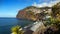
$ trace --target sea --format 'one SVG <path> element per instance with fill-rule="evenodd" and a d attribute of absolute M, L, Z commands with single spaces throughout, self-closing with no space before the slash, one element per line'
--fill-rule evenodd
<path fill-rule="evenodd" d="M 0 17 L 0 34 L 11 34 L 11 28 L 18 25 L 22 27 L 24 27 L 28 25 L 33 23 L 33 21 L 25 19 L 21 19 L 8 17 Z"/>

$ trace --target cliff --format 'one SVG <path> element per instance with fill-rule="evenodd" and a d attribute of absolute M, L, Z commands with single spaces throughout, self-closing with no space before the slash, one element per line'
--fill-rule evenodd
<path fill-rule="evenodd" d="M 43 12 L 44 13 L 48 12 L 47 13 L 51 10 L 48 10 L 52 8 L 49 7 L 45 8 L 47 7 L 39 8 L 32 6 L 30 6 L 25 8 L 21 10 L 20 9 L 16 17 L 19 18 L 31 20 L 35 21 L 39 19 L 42 19 L 44 16 Z"/>

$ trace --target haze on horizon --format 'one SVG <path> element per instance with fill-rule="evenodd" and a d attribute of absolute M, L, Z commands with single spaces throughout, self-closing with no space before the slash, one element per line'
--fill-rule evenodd
<path fill-rule="evenodd" d="M 39 1 L 35 0 L 0 0 L 0 17 L 16 17 L 17 14 L 19 10 L 20 10 L 28 6 L 34 6 L 39 7 L 43 7 L 47 6 L 50 7 L 59 2 L 60 2 L 60 0 L 37 0 Z"/>

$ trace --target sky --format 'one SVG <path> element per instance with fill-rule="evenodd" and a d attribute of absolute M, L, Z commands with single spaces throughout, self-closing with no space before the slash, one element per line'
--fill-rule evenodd
<path fill-rule="evenodd" d="M 49 6 L 50 7 L 59 2 L 60 2 L 60 0 L 0 0 L 0 17 L 16 17 L 17 14 L 19 10 L 21 10 L 28 6 L 32 6 L 41 7 Z"/>

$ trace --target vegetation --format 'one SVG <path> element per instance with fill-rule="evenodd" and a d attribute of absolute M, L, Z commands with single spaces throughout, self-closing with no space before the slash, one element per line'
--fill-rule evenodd
<path fill-rule="evenodd" d="M 46 24 L 47 26 L 50 25 L 50 28 L 47 29 L 54 30 L 54 32 L 52 32 L 48 30 L 47 33 L 48 31 L 52 33 L 51 34 L 53 33 L 54 34 L 58 33 L 56 34 L 58 34 L 60 29 L 60 2 L 58 3 L 52 7 L 52 13 L 51 18 L 50 18 L 46 20 Z M 50 29 L 51 28 L 53 29 Z M 56 30 L 57 30 L 57 31 L 56 32 Z"/>
<path fill-rule="evenodd" d="M 24 32 L 21 27 L 22 26 L 17 26 L 19 25 L 12 27 L 11 30 L 12 34 L 23 34 Z"/>
<path fill-rule="evenodd" d="M 56 16 L 58 13 L 60 16 L 60 2 L 58 3 L 52 7 L 52 11 L 54 16 Z"/>
<path fill-rule="evenodd" d="M 59 26 L 59 28 L 60 28 L 59 24 L 60 25 L 60 2 L 55 5 L 52 7 L 52 12 L 54 16 L 53 18 L 51 18 L 51 23 L 53 23 L 54 25 Z M 55 17 L 55 18 L 54 18 Z"/>

